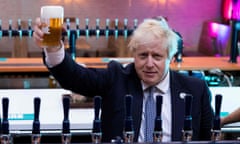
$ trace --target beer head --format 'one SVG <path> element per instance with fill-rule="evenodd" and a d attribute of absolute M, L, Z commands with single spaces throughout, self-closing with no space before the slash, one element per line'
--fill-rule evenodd
<path fill-rule="evenodd" d="M 64 16 L 64 8 L 61 6 L 42 6 L 41 9 L 41 18 L 45 19 L 54 18 L 63 18 Z"/>
<path fill-rule="evenodd" d="M 45 6 L 41 7 L 41 14 L 42 30 L 44 33 L 42 44 L 43 47 L 50 47 L 59 46 L 62 34 L 62 29 L 64 14 L 64 8 L 61 6 Z"/>

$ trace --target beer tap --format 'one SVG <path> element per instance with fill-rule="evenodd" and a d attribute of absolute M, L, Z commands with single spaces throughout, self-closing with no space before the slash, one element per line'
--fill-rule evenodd
<path fill-rule="evenodd" d="M 18 31 L 20 39 L 22 39 L 22 34 L 21 23 L 21 19 L 18 19 Z"/>
<path fill-rule="evenodd" d="M 134 19 L 134 29 L 136 29 L 138 24 L 138 19 Z"/>
<path fill-rule="evenodd" d="M 64 117 L 62 125 L 62 144 L 70 144 L 71 142 L 70 124 L 69 119 L 69 114 L 70 102 L 70 98 L 68 96 L 64 96 L 63 99 L 63 105 Z"/>
<path fill-rule="evenodd" d="M 109 35 L 109 26 L 110 20 L 108 19 L 106 19 L 106 26 L 105 31 L 105 35 L 106 41 L 108 39 Z"/>
<path fill-rule="evenodd" d="M 1 40 L 3 35 L 2 26 L 2 20 L 0 18 L 0 40 Z"/>
<path fill-rule="evenodd" d="M 85 20 L 86 25 L 85 28 L 85 32 L 86 38 L 88 41 L 89 37 L 89 19 L 87 17 Z"/>
<path fill-rule="evenodd" d="M 76 18 L 75 21 L 76 24 L 76 28 L 77 38 L 81 37 L 80 36 L 80 25 L 79 27 L 80 23 L 79 18 Z"/>
<path fill-rule="evenodd" d="M 133 126 L 132 111 L 132 95 L 129 95 L 129 94 L 125 96 L 125 107 L 126 111 L 125 116 L 125 125 L 123 134 L 124 136 L 124 142 L 127 143 L 132 143 L 134 139 L 134 131 Z"/>
<path fill-rule="evenodd" d="M 10 144 L 11 142 L 11 136 L 9 132 L 9 125 L 8 116 L 9 100 L 7 97 L 3 97 L 5 98 L 2 98 L 2 102 L 3 118 L 2 123 L 1 127 L 2 127 L 1 144 Z"/>
<path fill-rule="evenodd" d="M 221 131 L 220 118 L 220 112 L 222 100 L 222 95 L 218 94 L 215 97 L 215 113 L 213 122 L 212 135 L 212 141 L 216 141 L 220 140 L 221 135 Z"/>
<path fill-rule="evenodd" d="M 182 131 L 183 133 L 183 140 L 184 142 L 188 142 L 191 141 L 192 137 L 192 118 L 191 114 L 192 108 L 192 95 L 188 94 L 185 94 L 184 101 L 185 99 L 185 109 L 184 122 L 184 126 Z"/>
<path fill-rule="evenodd" d="M 100 34 L 100 25 L 99 27 L 100 23 L 100 19 L 98 17 L 96 20 L 96 39 L 98 39 Z"/>
<path fill-rule="evenodd" d="M 124 38 L 126 41 L 128 34 L 128 28 L 127 30 L 128 19 L 125 18 L 124 21 Z"/>
<path fill-rule="evenodd" d="M 32 144 L 40 144 L 41 137 L 40 130 L 40 124 L 39 117 L 40 109 L 41 99 L 39 97 L 35 97 L 34 100 L 34 118 L 32 126 L 32 140 L 31 138 Z"/>
<path fill-rule="evenodd" d="M 28 35 L 30 39 L 32 36 L 32 30 L 33 32 L 32 27 L 32 19 L 28 19 Z"/>
<path fill-rule="evenodd" d="M 116 17 L 115 22 L 115 29 L 114 34 L 116 40 L 118 37 L 118 19 Z"/>
<path fill-rule="evenodd" d="M 95 96 L 94 99 L 94 119 L 93 123 L 92 136 L 92 142 L 95 143 L 101 143 L 102 135 L 101 125 L 100 114 L 102 100 L 100 96 Z"/>
<path fill-rule="evenodd" d="M 70 39 L 70 19 L 68 18 L 66 19 L 67 33 L 67 38 Z"/>
<path fill-rule="evenodd" d="M 76 56 L 76 43 L 77 35 L 76 31 L 70 31 L 69 43 L 69 47 L 71 54 L 73 60 L 75 60 Z"/>
<path fill-rule="evenodd" d="M 153 135 L 153 142 L 158 142 L 156 143 L 162 142 L 163 133 L 162 130 L 162 119 L 161 115 L 162 109 L 162 97 L 163 96 L 160 95 L 156 96 L 156 112 L 155 125 Z"/>
<path fill-rule="evenodd" d="M 9 38 L 12 38 L 12 20 L 10 18 L 9 23 L 9 31 L 8 29 Z"/>

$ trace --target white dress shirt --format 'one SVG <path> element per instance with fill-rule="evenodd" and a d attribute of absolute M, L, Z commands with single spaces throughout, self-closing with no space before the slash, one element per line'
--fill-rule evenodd
<path fill-rule="evenodd" d="M 161 95 L 163 97 L 162 110 L 162 115 L 161 113 L 162 119 L 163 138 L 162 140 L 163 142 L 167 142 L 171 141 L 171 113 L 171 101 L 170 84 L 169 72 L 168 72 L 166 77 L 158 84 L 157 83 L 156 88 L 154 92 L 154 99 L 156 103 L 156 97 L 157 95 Z M 148 94 L 149 93 L 145 90 L 149 87 L 147 85 L 142 82 L 142 87 L 144 92 L 143 105 L 142 111 L 143 111 L 142 115 L 142 119 L 141 124 L 139 136 L 138 138 L 138 142 L 144 142 L 144 128 L 145 120 L 144 116 L 145 110 L 145 104 Z"/>

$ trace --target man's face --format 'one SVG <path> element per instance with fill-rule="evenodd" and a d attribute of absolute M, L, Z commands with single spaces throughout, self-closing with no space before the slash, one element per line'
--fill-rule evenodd
<path fill-rule="evenodd" d="M 166 48 L 162 45 L 160 41 L 155 40 L 150 43 L 139 45 L 139 47 L 135 49 L 135 50 L 133 53 L 134 58 L 135 68 L 140 79 L 144 81 L 144 83 L 148 84 L 149 85 L 154 85 L 160 82 L 165 76 L 168 71 L 170 62 Z"/>

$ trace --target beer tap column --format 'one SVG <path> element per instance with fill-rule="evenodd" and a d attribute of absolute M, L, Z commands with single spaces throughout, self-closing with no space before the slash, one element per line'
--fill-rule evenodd
<path fill-rule="evenodd" d="M 71 142 L 70 124 L 69 120 L 69 116 L 70 102 L 70 98 L 68 96 L 64 96 L 63 99 L 63 107 L 64 117 L 62 125 L 62 144 L 70 144 Z"/>
<path fill-rule="evenodd" d="M 109 28 L 110 20 L 108 19 L 106 19 L 106 26 L 105 31 L 105 35 L 106 41 L 108 39 L 109 35 Z"/>
<path fill-rule="evenodd" d="M 40 144 L 41 137 L 40 130 L 40 124 L 39 117 L 40 109 L 41 99 L 39 97 L 35 97 L 37 98 L 34 98 L 34 118 L 32 128 L 32 144 Z"/>
<path fill-rule="evenodd" d="M 90 34 L 89 29 L 89 19 L 87 17 L 85 20 L 86 27 L 85 25 L 85 34 L 87 41 L 89 38 L 89 32 Z"/>
<path fill-rule="evenodd" d="M 21 23 L 21 19 L 18 19 L 18 31 L 20 39 L 22 39 L 22 32 Z"/>
<path fill-rule="evenodd" d="M 134 139 L 134 131 L 133 126 L 132 111 L 132 95 L 128 95 L 130 94 L 126 95 L 125 100 L 125 107 L 126 111 L 125 115 L 126 113 L 125 118 L 125 125 L 123 134 L 124 136 L 124 142 L 127 143 L 132 143 Z"/>
<path fill-rule="evenodd" d="M 162 97 L 163 96 L 160 95 L 156 96 L 156 112 L 155 125 L 153 135 L 153 142 L 162 142 L 163 133 L 162 130 L 162 119 L 161 115 L 162 109 Z"/>
<path fill-rule="evenodd" d="M 124 21 L 124 39 L 127 40 L 128 34 L 127 23 L 128 25 L 128 19 L 125 18 Z"/>
<path fill-rule="evenodd" d="M 92 142 L 95 143 L 101 143 L 102 135 L 101 125 L 100 114 L 101 106 L 102 102 L 102 98 L 99 96 L 95 96 L 94 99 L 94 118 L 93 122 L 92 137 Z"/>
<path fill-rule="evenodd" d="M 192 108 L 192 95 L 188 94 L 186 94 L 185 97 L 185 109 L 184 124 L 183 131 L 182 129 L 183 135 L 183 140 L 184 142 L 188 142 L 192 140 L 192 133 L 193 135 L 192 128 L 192 118 L 191 114 Z"/>
<path fill-rule="evenodd" d="M 9 125 L 8 116 L 9 100 L 7 97 L 3 97 L 5 98 L 2 98 L 2 102 L 3 118 L 2 123 L 1 127 L 2 127 L 1 144 L 8 144 L 12 143 L 11 134 L 10 136 L 9 129 Z"/>
<path fill-rule="evenodd" d="M 12 38 L 12 20 L 10 18 L 9 23 L 9 27 L 8 34 L 9 38 Z"/>
<path fill-rule="evenodd" d="M 213 122 L 212 135 L 212 141 L 216 141 L 220 140 L 221 134 L 220 118 L 220 112 L 222 100 L 222 95 L 218 94 L 215 97 L 215 113 Z"/>
<path fill-rule="evenodd" d="M 100 33 L 100 19 L 98 17 L 96 20 L 96 30 L 95 31 L 96 35 L 96 39 L 99 39 Z"/>
<path fill-rule="evenodd" d="M 1 40 L 3 36 L 2 25 L 2 20 L 0 18 L 0 40 Z"/>
<path fill-rule="evenodd" d="M 115 29 L 114 34 L 116 40 L 118 37 L 118 19 L 116 17 L 115 22 Z"/>
<path fill-rule="evenodd" d="M 29 19 L 28 22 L 28 35 L 30 39 L 32 36 L 32 31 L 33 33 L 32 26 L 32 19 Z"/>
<path fill-rule="evenodd" d="M 76 28 L 77 38 L 81 37 L 80 36 L 80 28 L 79 24 L 80 26 L 80 22 L 79 18 L 76 18 L 75 20 L 76 26 Z"/>

